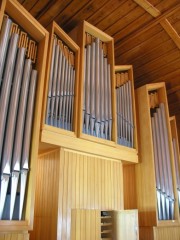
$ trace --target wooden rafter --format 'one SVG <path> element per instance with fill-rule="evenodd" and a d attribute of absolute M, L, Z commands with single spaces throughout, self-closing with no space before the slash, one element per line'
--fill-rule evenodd
<path fill-rule="evenodd" d="M 134 2 L 135 2 L 140 6 L 146 11 L 154 17 L 158 17 L 161 13 L 158 9 L 154 7 L 151 3 L 146 0 L 134 0 Z"/>
<path fill-rule="evenodd" d="M 164 19 L 160 21 L 161 26 L 162 26 L 167 33 L 171 38 L 180 50 L 180 37 L 176 31 L 167 19 Z"/>

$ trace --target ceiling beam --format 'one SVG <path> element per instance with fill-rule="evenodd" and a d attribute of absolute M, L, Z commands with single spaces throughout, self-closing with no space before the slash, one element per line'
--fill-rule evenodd
<path fill-rule="evenodd" d="M 134 0 L 134 2 L 135 2 L 140 6 L 152 16 L 154 17 L 158 17 L 161 13 L 158 9 L 154 7 L 151 3 L 146 0 Z"/>
<path fill-rule="evenodd" d="M 167 19 L 164 19 L 160 21 L 161 26 L 162 26 L 167 33 L 171 38 L 179 49 L 180 49 L 180 37 L 176 31 Z"/>

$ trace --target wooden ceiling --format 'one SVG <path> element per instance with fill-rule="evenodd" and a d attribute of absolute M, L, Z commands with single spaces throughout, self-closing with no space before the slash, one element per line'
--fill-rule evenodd
<path fill-rule="evenodd" d="M 73 29 L 80 21 L 85 20 L 102 30 L 114 38 L 115 42 L 115 64 L 132 64 L 134 69 L 135 88 L 136 88 L 148 83 L 165 81 L 166 82 L 170 115 L 176 115 L 179 135 L 180 138 L 180 0 L 93 0 L 18 0 L 44 27 L 47 27 L 54 19 L 67 33 Z"/>

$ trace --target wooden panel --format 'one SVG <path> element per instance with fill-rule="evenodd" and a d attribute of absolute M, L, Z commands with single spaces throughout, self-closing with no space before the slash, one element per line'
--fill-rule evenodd
<path fill-rule="evenodd" d="M 136 184 L 135 169 L 135 165 L 133 164 L 129 165 L 123 164 L 123 187 L 124 193 L 123 191 L 124 201 L 124 209 L 136 209 L 137 207 L 136 190 Z"/>
<path fill-rule="evenodd" d="M 121 211 L 114 211 L 113 215 L 114 221 L 113 220 L 114 226 L 114 239 L 122 239 L 137 240 L 139 239 L 138 220 L 138 211 L 136 210 L 123 210 Z"/>
<path fill-rule="evenodd" d="M 100 211 L 98 210 L 92 210 L 76 209 L 72 209 L 71 214 L 71 237 L 66 239 L 77 240 L 91 240 L 91 239 L 95 240 L 99 240 L 100 238 Z"/>
<path fill-rule="evenodd" d="M 143 239 L 148 240 L 154 240 L 153 227 L 139 227 L 139 240 L 145 240 Z"/>
<path fill-rule="evenodd" d="M 33 231 L 30 232 L 30 239 L 47 240 L 52 239 L 56 239 L 57 235 L 57 221 L 58 199 L 59 177 L 59 150 L 54 150 L 48 154 L 44 154 L 40 155 L 37 161 L 37 171 L 38 173 L 36 179 L 36 190 L 35 205 L 34 226 Z"/>
<path fill-rule="evenodd" d="M 114 161 L 110 161 L 107 159 L 64 149 L 60 149 L 60 162 L 59 159 L 59 151 L 57 150 L 46 153 L 41 155 L 38 160 L 38 172 L 36 189 L 35 214 L 35 226 L 30 239 L 33 240 L 43 240 L 56 239 L 61 240 L 70 239 L 71 223 L 71 209 L 95 209 L 104 210 L 113 209 L 118 210 L 123 209 L 122 181 L 122 166 L 121 162 Z M 78 220 L 75 224 L 81 224 Z M 92 221 L 91 219 L 86 221 Z"/>
<path fill-rule="evenodd" d="M 0 232 L 0 240 L 29 240 L 29 234 L 26 232 L 19 232 L 21 233 L 15 232 L 8 233 L 6 232 L 7 233 Z"/>
<path fill-rule="evenodd" d="M 122 169 L 121 163 L 116 162 L 116 166 L 113 161 L 109 161 L 105 159 L 94 157 L 90 155 L 86 155 L 75 152 L 61 149 L 60 165 L 60 169 L 64 167 L 63 175 L 60 179 L 59 198 L 59 217 L 61 216 L 62 220 L 58 221 L 58 232 L 63 233 L 59 239 L 68 239 L 70 232 L 71 212 L 70 214 L 71 209 L 110 209 L 123 209 L 123 203 L 122 194 L 117 198 L 117 202 L 116 206 L 113 200 L 115 197 L 115 192 L 119 191 L 121 193 L 122 185 Z M 116 180 L 118 184 L 113 184 L 111 179 Z M 116 178 L 111 174 L 117 171 Z M 101 191 L 103 192 L 103 197 L 99 196 Z M 101 179 L 102 173 L 104 178 L 101 181 Z M 68 227 L 67 224 L 67 220 L 69 220 Z M 69 189 L 67 192 L 67 188 Z"/>
<path fill-rule="evenodd" d="M 180 238 L 180 227 L 155 227 L 153 228 L 154 234 L 154 240 L 168 240 L 172 239 L 175 240 L 179 240 Z"/>

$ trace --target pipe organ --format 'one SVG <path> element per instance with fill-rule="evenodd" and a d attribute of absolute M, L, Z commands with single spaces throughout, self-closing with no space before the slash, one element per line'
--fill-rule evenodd
<path fill-rule="evenodd" d="M 54 22 L 45 29 L 17 2 L 13 0 L 3 0 L 1 4 L 0 19 L 2 20 L 0 35 L 0 170 L 1 177 L 0 188 L 0 240 L 6 231 L 24 231 L 24 239 L 28 238 L 27 231 L 31 229 L 31 240 L 68 239 L 82 239 L 87 235 L 95 236 L 91 234 L 92 228 L 96 229 L 95 239 L 120 239 L 124 236 L 131 236 L 135 239 L 139 239 L 137 228 L 139 216 L 140 232 L 140 237 L 144 237 L 146 232 L 152 236 L 160 232 L 158 226 L 179 227 L 180 186 L 179 177 L 179 151 L 174 121 L 170 126 L 168 108 L 164 83 L 146 85 L 136 90 L 136 100 L 134 90 L 133 67 L 129 65 L 114 66 L 114 41 L 112 37 L 85 21 L 73 29 L 68 35 Z M 130 201 L 134 198 L 138 201 L 134 205 L 139 211 L 123 211 L 131 207 Z M 132 235 L 127 231 L 122 231 L 117 224 L 124 227 L 133 228 Z M 128 191 L 132 182 L 136 183 L 136 189 L 132 190 L 133 197 Z M 80 226 L 86 226 L 88 232 L 81 232 Z M 132 170 L 134 179 L 128 180 Z M 127 214 L 134 217 L 130 222 Z M 124 203 L 129 196 L 130 202 Z M 101 213 L 106 214 L 100 217 Z"/>

